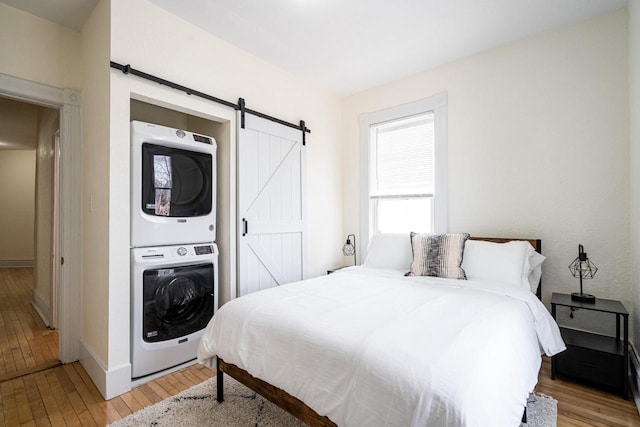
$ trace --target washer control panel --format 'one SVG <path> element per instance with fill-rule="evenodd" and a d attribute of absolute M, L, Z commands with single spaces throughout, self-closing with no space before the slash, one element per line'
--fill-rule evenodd
<path fill-rule="evenodd" d="M 213 245 L 209 244 L 205 244 L 201 245 L 195 245 L 175 246 L 170 248 L 171 256 L 180 258 L 182 257 L 189 256 L 210 255 L 214 253 Z"/>
<path fill-rule="evenodd" d="M 203 256 L 216 254 L 215 244 L 193 244 L 190 245 L 162 246 L 158 247 L 138 248 L 134 249 L 136 258 L 142 260 L 158 260 L 176 258 L 183 258 Z"/>

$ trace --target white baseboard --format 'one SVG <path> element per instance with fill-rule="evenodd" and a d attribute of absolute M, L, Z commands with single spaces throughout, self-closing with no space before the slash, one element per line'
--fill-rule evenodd
<path fill-rule="evenodd" d="M 49 301 L 44 298 L 43 297 L 41 292 L 34 288 L 32 294 L 32 299 L 31 303 L 33 307 L 36 311 L 47 327 L 51 327 L 50 315 L 51 311 Z"/>
<path fill-rule="evenodd" d="M 128 363 L 115 369 L 107 370 L 100 360 L 86 343 L 81 338 L 80 343 L 80 361 L 105 400 L 109 400 L 119 395 L 127 392 L 131 390 L 131 365 Z"/>
<path fill-rule="evenodd" d="M 0 268 L 15 268 L 30 267 L 34 267 L 35 265 L 35 261 L 33 260 L 0 260 Z"/>

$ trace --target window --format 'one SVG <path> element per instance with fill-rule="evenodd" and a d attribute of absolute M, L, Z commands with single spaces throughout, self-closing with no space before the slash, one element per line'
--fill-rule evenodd
<path fill-rule="evenodd" d="M 447 161 L 446 138 L 446 94 L 440 94 L 428 99 L 374 113 L 362 115 L 360 119 L 361 141 L 361 229 L 363 248 L 368 244 L 370 237 L 378 233 L 447 232 L 447 194 L 446 171 Z"/>
<path fill-rule="evenodd" d="M 371 229 L 373 233 L 401 233 L 413 231 L 432 231 L 434 227 L 432 214 L 434 189 L 434 128 L 433 111 L 417 115 L 370 126 L 369 206 L 371 218 Z"/>

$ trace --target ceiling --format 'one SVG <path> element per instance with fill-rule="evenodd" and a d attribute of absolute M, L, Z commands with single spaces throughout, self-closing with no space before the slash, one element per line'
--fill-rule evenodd
<path fill-rule="evenodd" d="M 159 6 L 214 34 L 232 44 L 286 70 L 339 95 L 347 95 L 429 69 L 448 62 L 545 31 L 583 20 L 626 5 L 626 0 L 334 0 L 149 0 Z"/>
<path fill-rule="evenodd" d="M 0 0 L 0 2 L 42 18 L 79 31 L 97 4 L 99 0 Z"/>
<path fill-rule="evenodd" d="M 492 48 L 626 6 L 627 0 L 325 0 L 148 0 L 153 3 L 230 43 L 333 93 L 344 96 L 426 70 Z M 0 0 L 1 2 L 75 29 L 79 30 L 98 0 Z"/>

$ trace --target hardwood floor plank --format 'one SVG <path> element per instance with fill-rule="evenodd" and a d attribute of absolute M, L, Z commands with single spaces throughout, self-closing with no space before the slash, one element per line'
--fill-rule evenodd
<path fill-rule="evenodd" d="M 0 381 L 21 376 L 31 372 L 49 368 L 56 365 L 58 361 L 58 350 L 57 331 L 52 331 L 48 329 L 31 304 L 31 295 L 33 288 L 33 268 L 0 268 Z"/>
<path fill-rule="evenodd" d="M 83 414 L 88 413 L 88 410 L 78 392 L 74 390 L 74 391 L 67 394 L 67 398 L 77 418 L 80 420 L 80 416 Z"/>
<path fill-rule="evenodd" d="M 168 391 L 164 390 L 162 386 L 157 381 L 153 381 L 149 383 L 147 383 L 147 384 L 160 399 L 163 400 L 172 396 Z"/>
<path fill-rule="evenodd" d="M 144 408 L 144 406 L 139 403 L 136 399 L 132 397 L 130 393 L 126 393 L 120 396 L 124 403 L 127 405 L 131 412 L 135 412 L 139 410 Z"/>
<path fill-rule="evenodd" d="M 178 391 L 178 393 L 187 389 L 189 388 L 183 383 L 177 379 L 174 373 L 173 373 L 166 376 L 167 381 Z"/>
<path fill-rule="evenodd" d="M 63 365 L 63 368 L 76 388 L 80 397 L 87 408 L 94 422 L 98 425 L 102 426 L 106 424 L 106 414 L 104 410 L 104 402 L 95 385 L 91 382 L 88 385 L 87 381 L 81 373 L 85 372 L 81 365 L 77 362 L 69 365 Z"/>
<path fill-rule="evenodd" d="M 130 392 L 135 399 L 142 405 L 145 407 L 153 405 L 152 404 L 152 403 L 144 394 L 141 390 L 140 387 L 136 387 Z"/>
<path fill-rule="evenodd" d="M 118 413 L 121 418 L 123 418 L 129 415 L 133 412 L 124 401 L 121 397 L 112 398 L 109 402 L 113 405 L 115 409 Z"/>
<path fill-rule="evenodd" d="M 14 390 L 14 386 L 13 382 L 5 382 L 0 384 L 0 395 L 3 405 L 3 415 L 5 425 L 17 424 L 19 421 L 19 415 L 16 404 Z"/>
<path fill-rule="evenodd" d="M 148 383 L 142 385 L 138 387 L 148 400 L 153 404 L 157 403 L 163 400 L 163 398 L 158 395 L 150 386 Z"/>
<path fill-rule="evenodd" d="M 101 427 L 105 424 L 97 424 L 93 418 L 93 417 L 90 412 L 86 411 L 78 415 L 78 417 L 83 427 L 95 427 L 99 426 Z"/>
<path fill-rule="evenodd" d="M 62 410 L 59 406 L 54 396 L 48 381 L 47 380 L 45 370 L 34 374 L 42 400 L 50 421 L 52 425 L 65 425 L 64 418 L 62 414 Z"/>
<path fill-rule="evenodd" d="M 179 381 L 186 386 L 187 389 L 196 384 L 200 382 L 195 382 L 191 381 L 188 377 L 184 375 L 182 371 L 178 371 L 174 373 L 175 378 Z"/>
<path fill-rule="evenodd" d="M 172 396 L 178 393 L 179 391 L 178 389 L 173 386 L 173 384 L 167 380 L 166 375 L 165 377 L 161 377 L 156 380 L 156 382 L 158 386 L 165 390 L 168 394 Z"/>
<path fill-rule="evenodd" d="M 16 407 L 18 412 L 20 423 L 25 423 L 33 420 L 31 409 L 26 391 L 24 382 L 22 378 L 17 378 L 14 382 L 14 391 L 16 403 Z"/>
<path fill-rule="evenodd" d="M 122 418 L 118 413 L 116 409 L 111 402 L 112 401 L 107 401 L 105 405 L 105 409 L 106 421 L 107 423 L 111 423 L 118 420 Z"/>
<path fill-rule="evenodd" d="M 39 392 L 37 384 L 33 375 L 27 375 L 23 377 L 23 379 L 27 395 L 29 398 L 29 402 L 31 410 L 34 420 L 47 419 L 47 414 Z"/>

